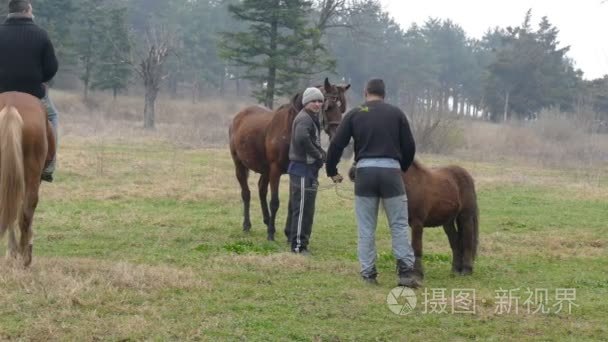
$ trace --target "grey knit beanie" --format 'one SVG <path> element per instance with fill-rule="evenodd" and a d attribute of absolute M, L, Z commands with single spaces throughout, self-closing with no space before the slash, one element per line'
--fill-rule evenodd
<path fill-rule="evenodd" d="M 319 89 L 314 87 L 309 87 L 311 88 L 308 88 L 304 91 L 302 99 L 302 103 L 304 106 L 310 102 L 315 100 L 319 100 L 324 101 L 324 97 L 322 93 Z"/>

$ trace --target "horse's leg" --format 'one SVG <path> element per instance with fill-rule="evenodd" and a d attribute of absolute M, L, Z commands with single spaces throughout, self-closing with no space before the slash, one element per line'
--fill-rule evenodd
<path fill-rule="evenodd" d="M 267 226 L 269 225 L 269 212 L 267 200 L 268 187 L 269 183 L 269 177 L 268 173 L 263 173 L 260 177 L 258 183 L 259 196 L 260 200 L 263 219 L 264 224 Z"/>
<path fill-rule="evenodd" d="M 279 200 L 279 190 L 280 178 L 282 173 L 280 167 L 276 164 L 272 164 L 270 170 L 270 179 L 269 177 L 271 194 L 270 207 L 270 223 L 268 226 L 268 235 L 267 239 L 270 241 L 274 241 L 276 215 L 278 211 L 280 203 Z"/>
<path fill-rule="evenodd" d="M 235 166 L 236 176 L 241 188 L 241 195 L 243 203 L 243 213 L 244 217 L 242 226 L 244 231 L 248 232 L 251 228 L 250 213 L 250 196 L 251 198 L 250 190 L 248 184 L 248 178 L 249 172 L 248 168 L 233 155 L 234 162 Z"/>
<path fill-rule="evenodd" d="M 38 203 L 38 195 L 40 180 L 39 182 L 39 177 L 33 177 L 26 181 L 29 183 L 26 186 L 26 196 L 24 200 L 22 218 L 20 221 L 21 238 L 20 239 L 20 250 L 23 258 L 24 266 L 27 267 L 31 264 L 32 260 L 33 244 L 33 230 L 32 225 L 34 213 Z"/>
<path fill-rule="evenodd" d="M 448 223 L 446 223 L 443 227 L 449 241 L 453 256 L 452 265 L 452 272 L 459 274 L 462 270 L 462 245 L 460 239 L 459 233 L 456 228 L 455 221 L 453 220 Z"/>
<path fill-rule="evenodd" d="M 14 225 L 11 225 L 8 229 L 8 248 L 6 252 L 6 256 L 13 259 L 17 258 L 18 254 L 18 248 L 16 240 Z"/>
<path fill-rule="evenodd" d="M 461 242 L 462 260 L 462 266 L 460 274 L 465 275 L 470 275 L 473 271 L 473 267 L 475 251 L 475 219 L 472 213 L 465 212 L 458 215 L 457 222 Z"/>
<path fill-rule="evenodd" d="M 422 240 L 423 232 L 423 225 L 418 222 L 411 222 L 412 236 L 412 245 L 414 252 L 415 258 L 414 269 L 415 273 L 419 276 L 421 280 L 424 278 L 424 270 L 422 261 L 423 253 L 422 248 L 423 250 L 423 244 Z"/>

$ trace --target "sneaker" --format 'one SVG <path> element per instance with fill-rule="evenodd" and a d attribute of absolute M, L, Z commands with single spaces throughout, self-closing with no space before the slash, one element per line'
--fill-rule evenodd
<path fill-rule="evenodd" d="M 422 285 L 418 279 L 418 278 L 413 272 L 410 274 L 400 274 L 398 278 L 398 281 L 397 286 L 404 286 L 410 288 L 414 288 L 412 289 L 418 288 Z"/>
<path fill-rule="evenodd" d="M 41 178 L 42 181 L 45 181 L 51 183 L 53 182 L 53 174 L 51 173 L 42 173 Z"/>
<path fill-rule="evenodd" d="M 409 266 L 401 260 L 397 260 L 397 268 L 396 266 L 398 277 L 398 286 L 403 286 L 411 288 L 417 288 L 421 286 L 421 282 L 418 278 L 414 271 L 413 267 Z"/>
<path fill-rule="evenodd" d="M 296 254 L 300 255 L 305 256 L 307 257 L 312 255 L 309 250 L 305 249 L 301 249 L 303 250 L 295 251 L 297 250 L 292 250 L 293 253 Z"/>
<path fill-rule="evenodd" d="M 362 278 L 363 282 L 369 285 L 378 285 L 378 281 L 377 281 L 376 277 L 370 277 L 362 276 Z"/>

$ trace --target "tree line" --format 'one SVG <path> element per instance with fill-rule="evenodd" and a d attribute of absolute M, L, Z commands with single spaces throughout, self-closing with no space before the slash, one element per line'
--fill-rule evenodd
<path fill-rule="evenodd" d="M 533 12 L 522 13 L 522 21 L 511 26 L 489 28 L 481 39 L 470 38 L 461 27 L 450 20 L 430 18 L 423 23 L 403 27 L 394 21 L 377 0 L 37 0 L 34 4 L 36 22 L 48 31 L 55 44 L 61 67 L 59 78 L 74 77 L 81 81 L 84 98 L 93 89 L 109 91 L 115 96 L 137 87 L 145 90 L 145 122 L 147 127 L 154 127 L 154 103 L 159 92 L 165 91 L 172 96 L 186 96 L 195 101 L 206 96 L 233 96 L 250 95 L 270 108 L 280 99 L 327 75 L 352 84 L 354 96 L 360 96 L 364 82 L 372 76 L 385 79 L 391 100 L 403 106 L 409 113 L 448 112 L 454 115 L 477 117 L 498 122 L 513 119 L 534 119 L 542 109 L 553 108 L 567 113 L 586 108 L 596 112 L 598 120 L 608 121 L 608 75 L 594 80 L 585 80 L 568 55 L 569 47 L 560 46 L 558 28 L 545 16 L 535 26 Z"/>

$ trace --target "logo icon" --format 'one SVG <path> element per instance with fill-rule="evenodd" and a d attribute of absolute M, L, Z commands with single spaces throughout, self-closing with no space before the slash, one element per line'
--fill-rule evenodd
<path fill-rule="evenodd" d="M 417 302 L 417 298 L 415 292 L 411 289 L 407 287 L 396 287 L 390 291 L 387 297 L 387 304 L 390 310 L 394 313 L 398 315 L 406 315 L 410 313 L 415 309 Z"/>

